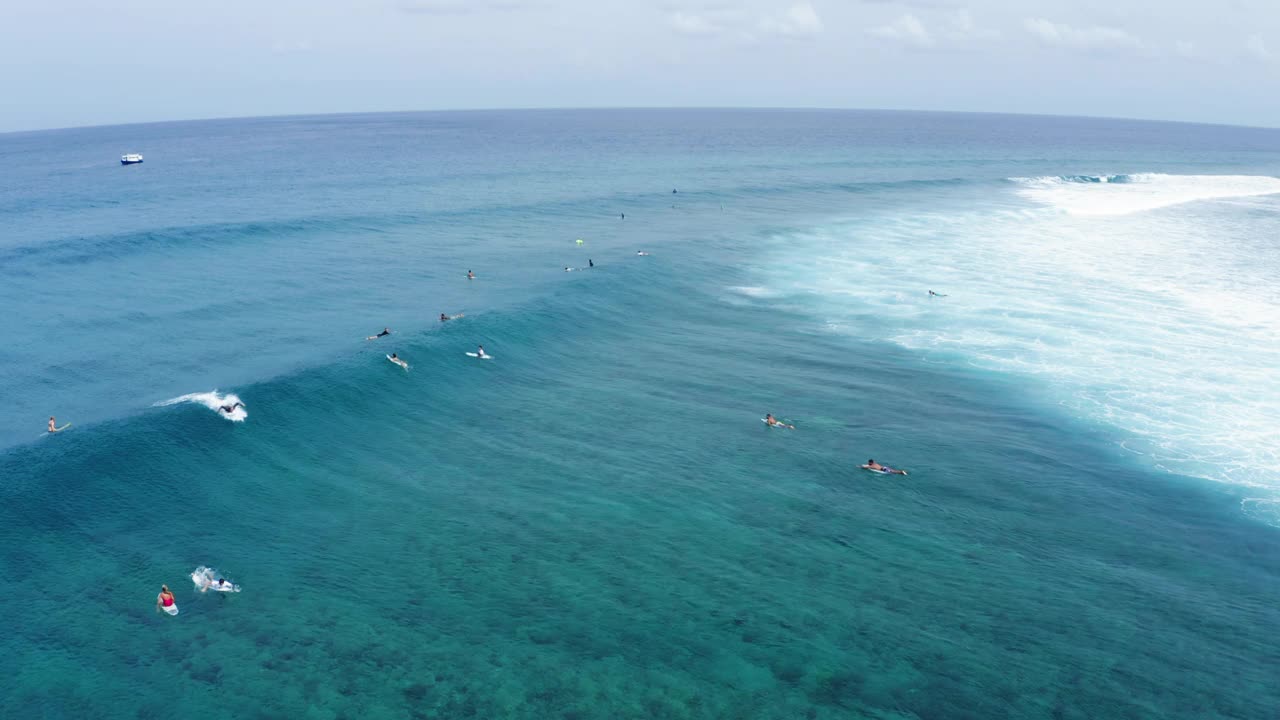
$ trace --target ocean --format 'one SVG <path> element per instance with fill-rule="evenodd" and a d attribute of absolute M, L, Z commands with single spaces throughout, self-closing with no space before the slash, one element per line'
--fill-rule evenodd
<path fill-rule="evenodd" d="M 1077 118 L 855 111 L 622 110 L 417 113 L 240 119 L 0 134 L 0 330 L 0 668 L 0 718 L 833 718 L 924 719 L 1271 718 L 1280 706 L 1280 310 L 1280 130 Z M 208 565 L 242 592 L 198 592 L 190 574 Z M 154 607 L 162 583 L 175 591 L 178 616 Z M 910 472 L 889 477 L 860 469 L 869 457 Z M 144 164 L 120 166 L 125 152 L 144 153 Z M 768 428 L 767 412 L 796 427 Z"/>

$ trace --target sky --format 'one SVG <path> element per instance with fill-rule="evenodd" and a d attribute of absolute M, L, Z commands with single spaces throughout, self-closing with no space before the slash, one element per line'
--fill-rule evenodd
<path fill-rule="evenodd" d="M 1280 126 L 1280 0 L 660 0 L 225 0 L 193 4 L 167 0 L 5 0 L 0 3 L 0 131 L 202 118 L 368 111 L 549 107 L 804 107 L 979 111 L 1103 116 Z"/>

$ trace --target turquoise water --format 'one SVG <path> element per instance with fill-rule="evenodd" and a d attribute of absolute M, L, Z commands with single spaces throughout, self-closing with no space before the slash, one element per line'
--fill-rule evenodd
<path fill-rule="evenodd" d="M 376 115 L 183 123 L 0 135 L 4 349 L 0 350 L 0 442 L 0 664 L 0 717 L 613 718 L 1260 718 L 1275 714 L 1280 577 L 1279 362 L 1280 315 L 1267 295 L 1280 272 L 1280 131 L 1113 121 L 898 113 L 620 111 Z M 197 565 L 211 565 L 244 588 L 238 595 L 199 594 L 187 578 Z M 856 468 L 869 457 L 910 469 L 908 478 L 874 476 Z M 162 617 L 152 607 L 161 582 L 174 589 L 181 614 Z M 248 413 L 231 423 L 211 409 L 233 393 Z M 41 432 L 50 413 L 74 427 L 54 437 Z M 797 424 L 795 432 L 764 427 L 766 411 Z M 136 150 L 147 162 L 120 168 L 116 157 Z M 412 363 L 407 374 L 382 357 L 391 351 Z M 482 342 L 493 360 L 466 358 Z"/>

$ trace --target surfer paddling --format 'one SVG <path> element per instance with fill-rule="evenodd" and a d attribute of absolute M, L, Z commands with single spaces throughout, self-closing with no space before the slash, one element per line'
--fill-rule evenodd
<path fill-rule="evenodd" d="M 931 297 L 946 297 L 948 296 L 944 294 L 940 294 L 930 289 L 928 292 L 930 298 Z"/>
<path fill-rule="evenodd" d="M 369 340 L 375 340 L 380 338 L 391 334 L 390 328 L 384 328 L 384 330 L 377 334 L 373 336 L 368 336 L 364 339 Z"/>
<path fill-rule="evenodd" d="M 391 354 L 387 356 L 388 360 L 398 365 L 407 371 L 409 370 L 409 366 L 407 362 L 397 356 L 396 352 Z"/>
<path fill-rule="evenodd" d="M 897 474 L 906 476 L 908 474 L 906 470 L 897 469 L 877 463 L 874 459 L 869 459 L 867 463 L 860 466 L 864 469 L 870 470 L 887 474 Z"/>
<path fill-rule="evenodd" d="M 767 414 L 765 420 L 766 423 L 771 427 L 783 427 L 795 430 L 795 425 L 784 423 L 778 420 L 771 414 Z"/>

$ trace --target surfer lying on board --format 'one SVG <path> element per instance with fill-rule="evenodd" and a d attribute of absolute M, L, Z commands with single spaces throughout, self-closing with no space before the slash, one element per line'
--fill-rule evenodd
<path fill-rule="evenodd" d="M 931 290 L 928 291 L 930 297 L 947 297 L 947 295 L 943 294 L 936 293 L 935 291 Z"/>
<path fill-rule="evenodd" d="M 237 408 L 244 408 L 244 403 L 236 402 L 231 405 L 222 405 L 219 409 L 223 412 L 229 414 L 233 413 Z"/>
<path fill-rule="evenodd" d="M 791 429 L 795 429 L 795 426 L 790 424 L 784 423 L 778 420 L 771 414 L 766 414 L 765 422 L 770 426 L 785 427 Z"/>
<path fill-rule="evenodd" d="M 908 474 L 906 470 L 897 469 L 877 463 L 874 459 L 869 459 L 867 463 L 861 466 L 861 468 L 889 474 L 899 474 L 904 476 Z"/>
<path fill-rule="evenodd" d="M 365 340 L 374 340 L 391 334 L 390 328 L 383 328 L 385 329 L 376 335 L 372 336 L 367 336 Z"/>
<path fill-rule="evenodd" d="M 409 366 L 407 362 L 400 358 L 398 356 L 396 353 L 392 353 L 391 355 L 387 356 L 390 361 L 402 367 L 403 369 L 408 370 Z"/>

